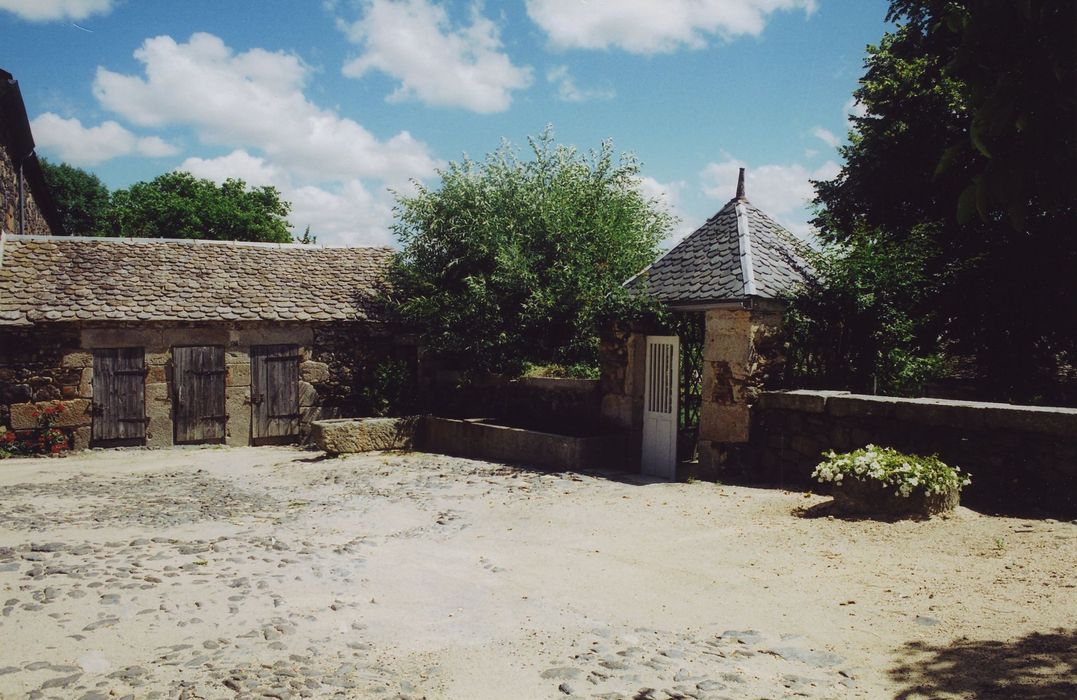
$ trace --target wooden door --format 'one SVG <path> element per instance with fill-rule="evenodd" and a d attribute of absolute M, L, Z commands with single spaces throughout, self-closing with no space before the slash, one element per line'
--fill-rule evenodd
<path fill-rule="evenodd" d="M 225 413 L 225 352 L 223 346 L 199 346 L 195 347 L 174 347 L 172 351 L 173 373 L 173 395 L 174 439 L 177 444 L 190 443 L 219 442 L 224 439 L 227 417 Z"/>
<path fill-rule="evenodd" d="M 678 386 L 679 340 L 677 336 L 648 336 L 646 340 L 646 354 L 644 406 L 644 417 L 641 466 L 643 473 L 666 479 L 675 479 L 676 468 L 678 425 Z"/>
<path fill-rule="evenodd" d="M 94 441 L 138 441 L 144 439 L 147 419 L 145 412 L 145 368 L 143 347 L 95 349 L 93 353 L 93 398 L 94 405 L 91 434 Z"/>
<path fill-rule="evenodd" d="M 265 345 L 251 347 L 252 439 L 294 436 L 299 432 L 298 370 L 299 360 L 298 345 Z"/>

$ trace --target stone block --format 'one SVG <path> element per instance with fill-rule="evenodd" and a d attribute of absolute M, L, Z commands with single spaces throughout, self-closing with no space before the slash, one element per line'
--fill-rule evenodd
<path fill-rule="evenodd" d="M 848 395 L 848 392 L 832 391 L 822 391 L 796 390 L 795 391 L 773 392 L 762 392 L 756 405 L 762 409 L 775 409 L 814 413 L 823 413 L 828 399 L 833 396 Z"/>
<path fill-rule="evenodd" d="M 168 376 L 167 367 L 164 365 L 155 365 L 146 366 L 146 383 L 164 383 L 168 382 Z"/>
<path fill-rule="evenodd" d="M 158 347 L 188 346 L 224 346 L 228 344 L 229 338 L 229 332 L 227 328 L 214 325 L 191 327 L 173 327 L 160 329 L 158 343 L 152 344 L 147 344 L 147 347 L 153 346 Z"/>
<path fill-rule="evenodd" d="M 312 425 L 311 440 L 321 449 L 331 454 L 346 454 L 379 450 L 402 449 L 411 449 L 414 443 L 416 433 L 420 426 L 421 418 L 417 416 L 400 418 L 368 418 L 325 420 L 315 421 Z"/>
<path fill-rule="evenodd" d="M 834 396 L 828 399 L 826 406 L 827 413 L 836 417 L 856 416 L 861 417 L 879 417 L 888 418 L 894 415 L 896 405 L 902 400 L 892 397 L 872 396 L 851 394 L 840 396 Z"/>
<path fill-rule="evenodd" d="M 84 426 L 91 424 L 91 402 L 85 399 L 73 399 L 58 402 L 65 409 L 56 415 L 52 424 L 56 427 L 66 428 Z M 35 411 L 39 413 L 52 406 L 57 402 L 49 401 L 45 402 L 13 404 L 10 408 L 10 418 L 11 428 L 17 430 L 36 429 L 39 425 L 38 417 L 33 415 Z"/>
<path fill-rule="evenodd" d="M 752 331 L 750 311 L 742 309 L 712 309 L 706 313 L 706 327 L 703 352 L 704 360 L 725 362 L 736 367 L 746 367 L 751 355 Z"/>
<path fill-rule="evenodd" d="M 250 444 L 251 434 L 251 419 L 250 386 L 232 386 L 226 388 L 226 413 L 228 417 L 226 435 L 226 444 L 233 446 L 242 446 Z"/>
<path fill-rule="evenodd" d="M 81 346 L 88 349 L 99 348 L 130 347 L 159 348 L 168 346 L 162 340 L 161 330 L 153 328 L 84 328 L 81 332 Z"/>
<path fill-rule="evenodd" d="M 318 394 L 314 387 L 311 383 L 304 381 L 298 381 L 298 388 L 299 406 L 310 406 L 317 405 L 318 401 Z"/>
<path fill-rule="evenodd" d="M 701 407 L 700 418 L 700 439 L 723 443 L 740 443 L 747 442 L 749 438 L 750 408 L 744 404 L 720 405 L 709 402 L 704 402 Z"/>
<path fill-rule="evenodd" d="M 646 377 L 646 335 L 638 333 L 633 333 L 628 336 L 627 355 L 627 364 L 625 370 L 624 386 L 625 394 L 631 397 L 642 399 L 644 397 Z"/>
<path fill-rule="evenodd" d="M 89 448 L 92 432 L 90 426 L 84 426 L 75 429 L 72 433 L 72 440 L 71 449 L 74 451 L 84 450 Z"/>
<path fill-rule="evenodd" d="M 231 363 L 226 365 L 227 370 L 226 383 L 229 386 L 249 386 L 251 383 L 251 370 L 249 360 L 241 363 Z"/>
<path fill-rule="evenodd" d="M 602 398 L 600 410 L 601 419 L 605 424 L 622 429 L 638 429 L 642 427 L 642 420 L 643 406 L 642 399 L 616 394 L 608 394 Z"/>
<path fill-rule="evenodd" d="M 259 326 L 239 329 L 238 340 L 230 345 L 235 346 L 268 345 L 282 344 L 297 345 L 303 347 L 311 346 L 313 342 L 313 329 L 307 324 L 286 325 L 282 324 L 275 324 L 271 326 Z"/>
<path fill-rule="evenodd" d="M 61 367 L 66 368 L 83 368 L 92 367 L 93 363 L 93 358 L 92 353 L 85 351 L 74 351 L 63 354 L 61 361 Z"/>
<path fill-rule="evenodd" d="M 329 381 L 329 365 L 323 362 L 313 362 L 309 360 L 299 365 L 299 378 L 305 382 L 309 382 L 313 384 Z"/>
<path fill-rule="evenodd" d="M 990 408 L 979 408 L 978 412 L 986 429 L 1028 432 L 1057 436 L 1072 445 L 1077 445 L 1077 408 L 998 405 L 989 404 Z"/>
<path fill-rule="evenodd" d="M 165 366 L 171 361 L 171 352 L 168 350 L 156 350 L 154 351 L 146 351 L 144 358 L 145 364 L 149 366 Z"/>
<path fill-rule="evenodd" d="M 87 367 L 81 371 L 78 387 L 78 393 L 81 398 L 93 398 L 93 371 L 92 367 Z"/>

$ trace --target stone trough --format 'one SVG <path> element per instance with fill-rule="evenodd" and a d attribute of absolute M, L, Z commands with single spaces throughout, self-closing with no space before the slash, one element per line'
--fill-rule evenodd
<path fill-rule="evenodd" d="M 582 436 L 571 436 L 491 423 L 484 419 L 457 419 L 428 416 L 414 417 L 402 418 L 364 418 L 315 421 L 312 426 L 312 441 L 321 449 L 330 454 L 345 454 L 378 450 L 413 449 L 456 456 L 513 463 L 553 470 L 615 469 L 624 470 L 632 463 L 630 451 L 639 441 L 639 433 L 616 433 Z"/>
<path fill-rule="evenodd" d="M 349 419 L 335 419 L 319 420 L 312 423 L 311 439 L 319 448 L 330 454 L 346 454 L 382 450 L 409 450 L 415 448 L 416 436 L 422 424 L 422 416 L 410 416 L 399 418 L 381 418 L 373 417 Z"/>

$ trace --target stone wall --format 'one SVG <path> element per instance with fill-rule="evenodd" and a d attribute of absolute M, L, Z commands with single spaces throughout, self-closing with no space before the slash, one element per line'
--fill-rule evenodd
<path fill-rule="evenodd" d="M 303 422 L 307 424 L 314 420 L 330 418 L 369 416 L 374 409 L 369 389 L 374 383 L 376 369 L 383 363 L 391 360 L 405 363 L 414 377 L 418 370 L 417 337 L 402 332 L 398 326 L 387 324 L 321 324 L 314 327 L 311 361 L 301 367 L 301 380 L 310 383 L 317 400 L 302 407 Z"/>
<path fill-rule="evenodd" d="M 916 454 L 938 454 L 943 461 L 971 472 L 973 481 L 961 496 L 964 503 L 1002 512 L 1045 512 L 1069 519 L 1077 516 L 1077 409 L 1037 407 L 937 399 L 910 399 L 857 395 L 840 392 L 798 391 L 764 393 L 752 411 L 750 444 L 741 452 L 742 477 L 797 488 L 820 488 L 809 476 L 825 450 L 849 451 L 872 443 Z"/>
<path fill-rule="evenodd" d="M 58 402 L 64 407 L 55 425 L 66 433 L 70 444 L 80 449 L 87 446 L 89 439 L 91 379 L 73 351 L 78 347 L 78 332 L 72 328 L 50 328 L 46 329 L 19 329 L 0 331 L 0 434 L 12 430 L 20 440 L 33 437 L 39 421 L 32 413 Z"/>
<path fill-rule="evenodd" d="M 18 203 L 18 164 L 14 161 L 10 148 L 10 136 L 4 120 L 0 120 L 0 228 L 11 233 L 19 233 L 18 224 L 19 220 Z M 24 191 L 26 199 L 25 212 L 25 227 L 23 234 L 51 234 L 50 228 L 33 197 L 28 183 L 24 183 Z"/>
<path fill-rule="evenodd" d="M 383 330 L 361 323 L 311 324 L 219 323 L 79 325 L 63 323 L 23 329 L 0 329 L 0 430 L 30 431 L 37 426 L 30 417 L 36 402 L 61 400 L 65 407 L 64 415 L 75 449 L 85 448 L 89 444 L 93 393 L 93 350 L 97 348 L 140 347 L 145 351 L 146 375 L 145 380 L 146 446 L 169 447 L 174 441 L 172 406 L 173 389 L 171 355 L 173 346 L 218 345 L 225 347 L 226 377 L 226 444 L 249 445 L 251 429 L 251 388 L 250 349 L 252 345 L 297 344 L 301 358 L 299 370 L 300 435 L 308 433 L 311 421 L 326 414 L 353 415 L 354 405 L 338 398 L 360 395 L 361 383 L 372 358 L 391 353 L 398 340 Z M 342 354 L 339 349 L 349 345 L 364 348 L 366 355 Z M 359 365 L 346 364 L 353 358 Z"/>
<path fill-rule="evenodd" d="M 598 379 L 535 377 L 507 379 L 499 375 L 490 375 L 466 379 L 459 373 L 445 370 L 436 373 L 426 391 L 425 411 L 442 417 L 492 419 L 504 423 L 546 432 L 576 434 L 601 432 L 604 426 L 599 419 L 600 392 Z"/>

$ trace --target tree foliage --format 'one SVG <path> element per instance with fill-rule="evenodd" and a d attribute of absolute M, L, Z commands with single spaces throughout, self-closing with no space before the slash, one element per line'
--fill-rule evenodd
<path fill-rule="evenodd" d="M 1077 351 L 1077 120 L 1074 60 L 1075 3 L 1069 0 L 892 0 L 888 19 L 897 25 L 867 52 L 866 70 L 855 96 L 866 114 L 854 118 L 849 144 L 841 150 L 846 164 L 834 180 L 816 183 L 817 229 L 835 254 L 825 271 L 835 302 L 830 306 L 804 302 L 800 308 L 819 326 L 843 327 L 840 310 L 854 298 L 888 305 L 886 312 L 860 318 L 866 325 L 843 346 L 852 367 L 846 378 L 854 383 L 891 370 L 863 365 L 864 359 L 904 348 L 914 368 L 941 351 L 975 358 L 981 376 L 996 399 L 1042 399 L 1046 380 Z M 896 316 L 901 316 L 902 341 L 889 337 L 890 348 L 877 348 Z"/>
<path fill-rule="evenodd" d="M 550 127 L 531 140 L 529 158 L 523 160 L 507 142 L 480 162 L 466 158 L 448 165 L 436 190 L 420 186 L 413 196 L 398 196 L 394 229 L 402 247 L 390 272 L 394 303 L 404 319 L 423 329 L 431 349 L 464 367 L 499 372 L 517 373 L 525 363 L 570 365 L 597 362 L 597 316 L 611 298 L 621 299 L 621 284 L 656 258 L 658 245 L 673 224 L 671 214 L 639 193 L 639 165 L 630 154 L 615 158 L 610 141 L 586 155 L 556 143 Z"/>
<path fill-rule="evenodd" d="M 110 202 L 109 190 L 96 175 L 65 163 L 54 164 L 41 157 L 39 159 L 45 179 L 59 214 L 64 231 L 69 235 L 96 235 L 105 230 Z"/>
<path fill-rule="evenodd" d="M 290 210 L 290 204 L 282 200 L 276 188 L 269 186 L 248 188 L 242 180 L 229 179 L 219 186 L 210 180 L 197 178 L 187 172 L 172 172 L 113 193 L 107 235 L 135 237 L 189 238 L 273 242 L 288 242 L 292 240 L 286 218 Z"/>

